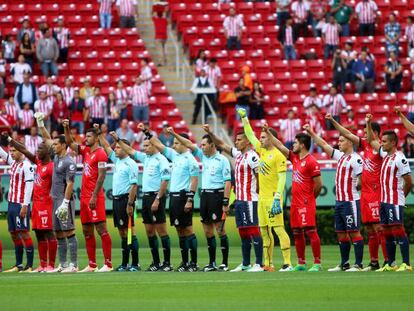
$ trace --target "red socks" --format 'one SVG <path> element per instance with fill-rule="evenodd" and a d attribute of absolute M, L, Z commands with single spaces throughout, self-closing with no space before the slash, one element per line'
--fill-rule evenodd
<path fill-rule="evenodd" d="M 38 250 L 40 262 L 40 266 L 43 268 L 46 268 L 47 266 L 48 244 L 47 240 L 42 240 L 38 241 Z"/>
<path fill-rule="evenodd" d="M 104 232 L 101 236 L 102 248 L 105 260 L 105 264 L 109 267 L 112 267 L 111 257 L 112 243 L 111 238 L 108 232 Z"/>
<path fill-rule="evenodd" d="M 306 241 L 305 236 L 303 231 L 294 231 L 293 236 L 294 234 L 294 241 L 298 259 L 298 264 L 304 264 L 306 263 L 305 256 Z"/>
<path fill-rule="evenodd" d="M 49 266 L 54 267 L 55 265 L 56 256 L 57 250 L 57 242 L 56 238 L 54 238 L 48 240 L 48 248 Z"/>
<path fill-rule="evenodd" d="M 31 237 L 30 237 L 26 239 L 22 239 L 25 247 L 26 249 L 32 247 L 33 247 L 33 242 Z"/>
<path fill-rule="evenodd" d="M 310 241 L 311 246 L 315 264 L 320 264 L 321 262 L 321 245 L 319 236 L 316 229 L 315 228 L 313 229 L 309 229 L 305 231 Z"/>
<path fill-rule="evenodd" d="M 378 238 L 381 245 L 382 253 L 384 258 L 385 259 L 383 260 L 388 262 L 388 258 L 386 248 L 386 240 L 384 234 L 384 232 L 382 230 L 377 232 Z"/>
<path fill-rule="evenodd" d="M 378 258 L 379 242 L 379 237 L 376 231 L 372 232 L 368 232 L 368 245 L 369 249 L 370 257 L 371 262 L 378 262 Z"/>
<path fill-rule="evenodd" d="M 93 268 L 95 268 L 97 267 L 96 260 L 96 240 L 94 235 L 93 234 L 91 235 L 86 235 L 85 237 L 85 241 L 87 253 L 89 261 L 89 266 Z"/>

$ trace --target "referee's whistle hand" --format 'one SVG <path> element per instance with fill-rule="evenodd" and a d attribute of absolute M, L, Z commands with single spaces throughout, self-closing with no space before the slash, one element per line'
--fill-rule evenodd
<path fill-rule="evenodd" d="M 187 213 L 191 211 L 192 207 L 192 202 L 187 202 L 184 207 L 184 212 Z"/>
<path fill-rule="evenodd" d="M 223 206 L 223 211 L 224 213 L 228 214 L 230 209 L 228 205 L 227 206 Z"/>
<path fill-rule="evenodd" d="M 96 207 L 96 197 L 91 197 L 89 204 L 89 208 L 92 210 L 94 210 Z"/>
<path fill-rule="evenodd" d="M 155 200 L 152 205 L 151 207 L 151 211 L 153 212 L 157 212 L 158 211 L 159 201 L 157 200 Z"/>

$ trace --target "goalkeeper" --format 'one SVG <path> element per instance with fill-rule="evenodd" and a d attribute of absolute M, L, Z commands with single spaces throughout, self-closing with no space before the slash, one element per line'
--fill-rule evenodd
<path fill-rule="evenodd" d="M 284 227 L 283 212 L 283 195 L 286 179 L 286 159 L 280 151 L 272 145 L 266 132 L 261 132 L 259 141 L 255 136 L 244 109 L 241 108 L 236 111 L 241 116 L 245 134 L 253 146 L 260 157 L 259 176 L 259 195 L 258 208 L 259 224 L 263 240 L 264 256 L 264 269 L 267 271 L 274 271 L 274 267 L 272 261 L 274 244 L 273 229 L 278 236 L 283 257 L 283 267 L 278 271 L 282 272 L 293 271 L 290 256 L 290 239 Z M 278 136 L 273 129 L 269 129 L 276 138 Z"/>

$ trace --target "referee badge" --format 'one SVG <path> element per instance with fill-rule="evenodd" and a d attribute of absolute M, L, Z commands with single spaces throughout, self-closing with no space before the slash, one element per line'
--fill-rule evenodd
<path fill-rule="evenodd" d="M 177 227 L 179 224 L 179 220 L 177 219 L 175 219 L 174 223 Z"/>
<path fill-rule="evenodd" d="M 156 218 L 154 214 L 153 217 L 153 222 L 156 222 Z"/>
<path fill-rule="evenodd" d="M 122 226 L 123 226 L 124 223 L 122 219 L 119 220 L 119 225 Z"/>
<path fill-rule="evenodd" d="M 217 219 L 217 217 L 215 213 L 212 214 L 212 219 L 215 220 Z"/>

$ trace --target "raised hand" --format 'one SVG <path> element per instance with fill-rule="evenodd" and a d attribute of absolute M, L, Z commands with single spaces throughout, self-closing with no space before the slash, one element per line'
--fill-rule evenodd
<path fill-rule="evenodd" d="M 203 124 L 205 125 L 202 125 L 203 130 L 207 133 L 210 134 L 211 132 L 210 126 L 207 124 Z"/>
<path fill-rule="evenodd" d="M 69 120 L 68 119 L 64 119 L 62 122 L 62 126 L 67 129 L 69 129 Z"/>
<path fill-rule="evenodd" d="M 167 130 L 168 133 L 172 135 L 176 134 L 175 133 L 174 129 L 172 128 L 174 127 L 168 127 Z"/>
<path fill-rule="evenodd" d="M 267 122 L 265 122 L 262 127 L 263 131 L 267 133 L 268 133 L 269 129 L 269 126 Z"/>
<path fill-rule="evenodd" d="M 395 106 L 394 109 L 394 110 L 399 116 L 402 112 L 401 111 L 401 107 L 399 106 Z"/>
<path fill-rule="evenodd" d="M 142 123 L 139 123 L 137 126 L 137 128 L 143 131 L 144 131 L 145 127 L 146 126 Z"/>
<path fill-rule="evenodd" d="M 246 117 L 246 109 L 243 108 L 239 108 L 236 110 L 240 117 L 242 118 Z"/>
<path fill-rule="evenodd" d="M 366 123 L 370 123 L 371 122 L 373 118 L 372 114 L 366 114 L 365 119 Z"/>
<path fill-rule="evenodd" d="M 119 138 L 116 132 L 114 131 L 112 131 L 108 134 L 115 140 L 113 141 L 118 141 L 119 139 Z"/>
<path fill-rule="evenodd" d="M 332 113 L 328 113 L 325 115 L 325 119 L 328 120 L 332 120 L 333 118 L 331 114 Z"/>

